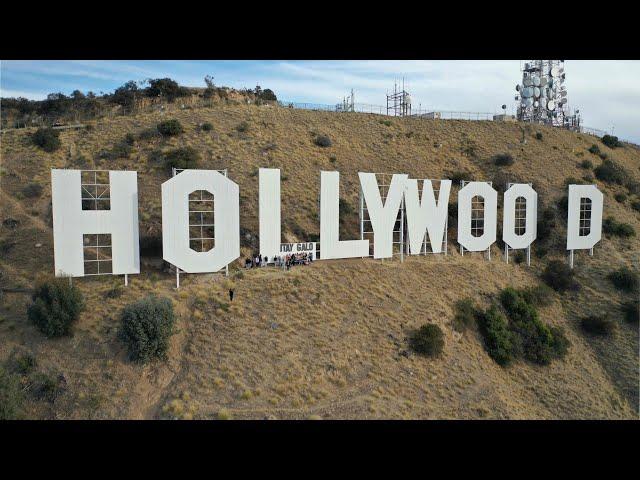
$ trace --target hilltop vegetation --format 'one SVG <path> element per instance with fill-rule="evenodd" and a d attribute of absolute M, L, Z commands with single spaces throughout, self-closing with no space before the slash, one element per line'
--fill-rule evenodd
<path fill-rule="evenodd" d="M 203 109 L 172 103 L 160 110 L 87 122 L 86 128 L 59 131 L 60 146 L 49 153 L 34 141 L 35 127 L 2 133 L 0 261 L 2 296 L 0 303 L 0 391 L 9 415 L 42 418 L 523 418 L 638 418 L 638 331 L 636 314 L 639 239 L 635 234 L 605 234 L 593 253 L 577 252 L 573 273 L 565 272 L 566 182 L 595 182 L 605 195 L 605 217 L 611 217 L 612 232 L 639 231 L 640 213 L 632 206 L 640 200 L 640 151 L 629 144 L 611 148 L 594 137 L 557 129 L 508 123 L 387 118 L 374 115 L 304 111 L 227 100 Z M 258 247 L 258 167 L 282 168 L 283 241 L 314 240 L 319 236 L 319 171 L 340 171 L 341 239 L 358 238 L 358 171 L 406 173 L 415 178 L 490 180 L 502 195 L 507 182 L 532 182 L 539 195 L 539 240 L 534 243 L 531 268 L 516 251 L 506 265 L 498 241 L 488 262 L 481 254 L 459 255 L 455 238 L 457 186 L 451 191 L 448 256 L 423 256 L 383 262 L 366 259 L 319 262 L 287 272 L 270 268 L 242 271 L 242 259 L 232 265 L 230 280 L 216 275 L 182 275 L 180 291 L 175 290 L 175 277 L 162 266 L 160 184 L 171 176 L 169 166 L 183 161 L 208 169 L 226 169 L 240 188 L 242 257 Z M 69 336 L 48 339 L 27 317 L 35 276 L 53 272 L 50 190 L 50 168 L 121 169 L 138 170 L 142 272 L 125 288 L 121 278 L 91 277 L 72 281 L 82 294 L 84 306 Z M 155 325 L 137 313 L 152 306 L 126 307 L 150 295 L 164 297 L 162 322 Z M 134 319 L 130 335 L 121 335 L 123 318 Z M 484 334 L 489 326 L 496 334 L 488 349 Z M 505 348 L 504 338 L 515 341 L 515 349 Z M 227 294 L 231 284 L 237 293 L 231 302 Z M 609 323 L 584 318 L 606 316 Z"/>

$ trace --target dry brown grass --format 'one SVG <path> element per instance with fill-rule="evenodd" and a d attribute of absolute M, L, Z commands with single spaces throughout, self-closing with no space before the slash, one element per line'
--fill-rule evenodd
<path fill-rule="evenodd" d="M 603 239 L 592 258 L 580 252 L 575 260 L 582 291 L 555 298 L 552 305 L 541 310 L 543 321 L 564 327 L 572 346 L 566 358 L 544 368 L 520 362 L 505 370 L 489 360 L 474 329 L 460 335 L 451 326 L 454 301 L 469 296 L 484 306 L 501 287 L 533 285 L 546 260 L 533 259 L 532 269 L 503 262 L 496 246 L 490 264 L 477 255 L 457 256 L 451 234 L 450 256 L 409 258 L 406 262 L 357 260 L 319 262 L 287 272 L 270 269 L 248 271 L 234 280 L 236 297 L 228 307 L 227 285 L 216 275 L 184 276 L 178 292 L 171 276 L 147 266 L 116 299 L 104 296 L 121 278 L 76 279 L 89 304 L 72 338 L 48 341 L 26 320 L 27 295 L 6 293 L 0 302 L 0 361 L 17 348 L 33 351 L 41 369 L 65 374 L 68 390 L 53 404 L 29 400 L 28 415 L 35 418 L 638 418 L 638 330 L 625 324 L 609 339 L 589 339 L 579 331 L 578 318 L 599 310 L 615 312 L 626 298 L 606 281 L 606 273 L 623 265 L 639 268 L 639 239 Z M 528 144 L 520 144 L 521 126 L 508 123 L 395 119 L 386 127 L 376 115 L 312 112 L 256 106 L 220 106 L 212 109 L 184 110 L 169 116 L 181 120 L 186 133 L 167 140 L 138 141 L 129 160 L 100 160 L 97 154 L 121 141 L 127 132 L 140 133 L 168 116 L 151 114 L 100 121 L 92 131 L 62 131 L 63 148 L 50 156 L 30 145 L 25 131 L 4 132 L 1 145 L 0 220 L 11 217 L 21 222 L 15 230 L 0 225 L 0 238 L 17 244 L 0 258 L 2 287 L 31 286 L 35 275 L 53 271 L 53 242 L 50 224 L 50 168 L 78 167 L 82 156 L 88 168 L 134 169 L 139 172 L 141 236 L 160 234 L 160 185 L 170 174 L 151 160 L 152 151 L 190 145 L 201 153 L 203 168 L 226 168 L 241 188 L 241 226 L 256 237 L 257 231 L 257 168 L 278 166 L 287 180 L 282 183 L 283 237 L 297 241 L 295 230 L 318 234 L 319 170 L 341 171 L 341 195 L 355 208 L 358 198 L 357 171 L 406 173 L 418 178 L 445 178 L 450 172 L 465 171 L 474 179 L 494 179 L 499 169 L 489 160 L 497 153 L 511 153 L 516 164 L 505 169 L 512 180 L 533 181 L 543 204 L 552 204 L 565 193 L 564 179 L 585 175 L 578 163 L 589 157 L 596 166 L 601 160 L 587 152 L 594 138 L 556 129 L 538 128 L 527 132 Z M 172 297 L 178 316 L 178 328 L 167 363 L 138 366 L 127 361 L 124 346 L 115 338 L 121 306 L 150 292 Z M 406 334 L 427 321 L 438 323 L 445 333 L 445 355 L 435 360 L 401 353 L 407 350 Z M 605 213 L 640 230 L 639 214 L 612 197 L 624 188 L 599 184 L 605 195 Z M 640 151 L 631 147 L 613 150 L 599 146 L 624 167 L 640 182 Z M 34 180 L 45 188 L 40 199 L 21 199 L 20 189 Z M 329 135 L 333 146 L 321 149 L 312 143 L 316 134 Z M 209 121 L 214 130 L 203 132 L 196 126 Z M 552 249 L 553 258 L 562 256 L 562 244 Z M 244 133 L 235 129 L 243 120 L 250 126 Z M 534 140 L 535 131 L 543 131 L 543 141 Z"/>

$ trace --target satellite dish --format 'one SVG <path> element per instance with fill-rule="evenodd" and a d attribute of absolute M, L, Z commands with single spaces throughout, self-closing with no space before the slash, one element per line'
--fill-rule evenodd
<path fill-rule="evenodd" d="M 540 97 L 542 98 L 546 98 L 547 96 L 547 90 L 543 88 L 542 88 L 540 92 Z"/>
<path fill-rule="evenodd" d="M 562 97 L 566 97 L 567 96 L 567 92 L 566 90 L 562 90 L 560 93 L 560 94 Z"/>
<path fill-rule="evenodd" d="M 533 98 L 530 97 L 526 99 L 526 103 L 527 107 L 531 107 L 533 104 L 534 103 Z"/>
<path fill-rule="evenodd" d="M 537 108 L 539 106 L 539 102 L 537 101 L 535 101 L 533 105 L 533 106 Z"/>
<path fill-rule="evenodd" d="M 533 76 L 532 79 L 533 85 L 537 87 L 540 86 L 541 82 L 539 77 L 537 76 Z"/>
<path fill-rule="evenodd" d="M 514 100 L 519 100 L 519 96 L 517 94 L 514 98 Z"/>
<path fill-rule="evenodd" d="M 520 85 L 518 85 L 520 84 L 516 85 L 516 91 L 520 91 Z"/>
<path fill-rule="evenodd" d="M 526 87 L 530 87 L 532 84 L 531 78 L 529 77 L 524 77 L 523 81 L 523 85 Z"/>
<path fill-rule="evenodd" d="M 544 87 L 545 86 L 547 85 L 548 81 L 547 77 L 542 77 L 540 80 L 540 86 Z"/>
<path fill-rule="evenodd" d="M 534 93 L 534 97 L 540 97 L 541 92 L 539 87 L 534 87 L 533 92 Z"/>
<path fill-rule="evenodd" d="M 506 104 L 503 104 L 502 107 L 503 111 L 504 110 L 507 108 Z"/>
<path fill-rule="evenodd" d="M 547 103 L 547 108 L 550 112 L 551 111 L 555 110 L 556 106 L 555 107 L 555 102 L 553 100 L 549 100 Z"/>
<path fill-rule="evenodd" d="M 550 71 L 550 75 L 553 77 L 558 77 L 560 73 L 559 68 L 557 67 L 552 67 Z"/>
<path fill-rule="evenodd" d="M 562 98 L 558 103 L 561 105 L 563 105 L 567 103 L 567 98 Z"/>

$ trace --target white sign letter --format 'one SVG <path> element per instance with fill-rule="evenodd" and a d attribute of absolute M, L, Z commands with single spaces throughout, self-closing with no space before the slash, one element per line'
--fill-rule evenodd
<path fill-rule="evenodd" d="M 111 235 L 111 274 L 136 274 L 140 273 L 138 217 L 137 171 L 109 171 L 109 185 L 99 184 L 96 179 L 90 184 L 82 185 L 82 170 L 71 170 L 51 169 L 55 276 L 81 277 L 85 275 L 84 249 L 83 235 L 106 234 Z M 109 210 L 82 210 L 82 198 L 98 198 L 108 191 Z M 93 253 L 94 258 L 100 258 L 97 247 Z"/>
<path fill-rule="evenodd" d="M 280 169 L 275 169 L 259 168 L 259 245 L 260 253 L 270 258 L 280 255 L 281 231 L 281 209 L 280 186 Z"/>
<path fill-rule="evenodd" d="M 567 250 L 586 249 L 592 248 L 601 238 L 602 219 L 603 207 L 603 195 L 598 189 L 596 185 L 569 185 L 568 206 L 567 245 Z"/>
<path fill-rule="evenodd" d="M 397 218 L 405 187 L 405 183 L 408 177 L 406 174 L 394 174 L 383 205 L 377 180 L 374 173 L 359 173 L 360 182 L 374 234 L 374 258 L 387 258 L 392 257 L 393 251 L 393 231 Z"/>
<path fill-rule="evenodd" d="M 537 194 L 533 188 L 527 184 L 513 184 L 504 194 L 503 235 L 504 242 L 512 249 L 525 249 L 537 238 Z M 522 198 L 526 201 L 525 212 L 519 211 L 516 219 L 516 202 L 518 198 Z M 522 228 L 524 226 L 524 233 L 516 234 L 516 227 Z M 523 213 L 525 216 L 524 220 L 522 217 Z"/>
<path fill-rule="evenodd" d="M 418 181 L 414 179 L 407 179 L 405 194 L 405 205 L 407 217 L 408 232 L 410 243 L 410 253 L 415 255 L 420 253 L 426 230 L 433 253 L 441 253 L 448 213 L 448 204 L 451 185 L 451 180 L 444 180 L 440 181 L 439 197 L 437 203 L 435 197 L 431 180 L 423 180 L 422 199 L 419 199 L 418 190 Z"/>
<path fill-rule="evenodd" d="M 497 219 L 497 191 L 486 182 L 470 182 L 458 192 L 458 242 L 466 249 L 470 251 L 485 251 L 496 241 Z M 473 202 L 474 197 L 482 197 L 478 199 Z"/>
<path fill-rule="evenodd" d="M 339 172 L 331 172 L 321 171 L 321 195 L 320 218 L 320 233 L 321 259 L 333 259 L 342 258 L 365 257 L 369 255 L 369 240 L 359 240 L 339 241 Z"/>
<path fill-rule="evenodd" d="M 197 273 L 216 272 L 240 256 L 239 211 L 239 188 L 237 184 L 215 170 L 185 170 L 162 184 L 163 259 L 188 273 Z M 198 190 L 205 190 L 213 194 L 215 213 L 215 247 L 208 251 L 198 252 L 190 248 L 189 226 L 190 222 L 189 207 L 189 194 Z"/>

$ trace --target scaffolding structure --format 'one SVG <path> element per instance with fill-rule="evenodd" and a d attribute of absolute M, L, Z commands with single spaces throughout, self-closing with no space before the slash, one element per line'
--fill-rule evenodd
<path fill-rule="evenodd" d="M 211 250 L 215 245 L 215 241 L 214 196 L 208 192 L 200 190 L 194 198 L 189 197 L 189 242 L 190 248 L 200 252 Z M 185 272 L 181 270 L 173 264 L 169 264 L 171 272 L 175 271 L 176 277 L 176 289 L 180 288 L 180 274 Z M 172 178 L 187 169 L 181 169 L 173 167 L 172 170 Z M 228 176 L 227 169 L 215 170 L 226 177 Z M 229 269 L 227 264 L 224 268 L 225 276 L 229 276 Z M 192 231 L 197 236 L 191 237 Z"/>
<path fill-rule="evenodd" d="M 392 94 L 387 94 L 386 97 L 387 115 L 392 116 L 411 116 L 411 96 L 405 89 L 403 77 L 401 89 L 400 91 L 397 82 L 394 83 L 394 90 Z"/>

